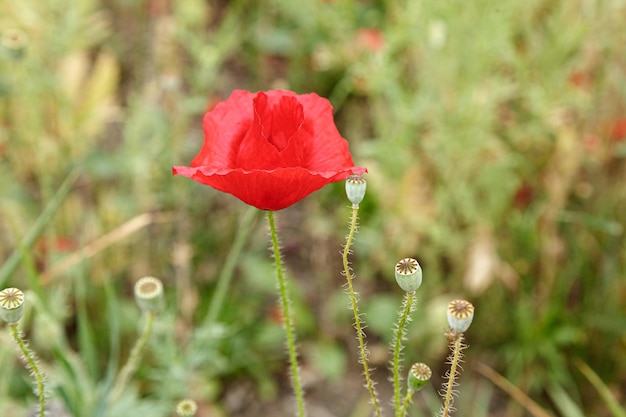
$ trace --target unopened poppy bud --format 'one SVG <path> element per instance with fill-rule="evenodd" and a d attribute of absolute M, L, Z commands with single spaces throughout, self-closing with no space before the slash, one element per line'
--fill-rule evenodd
<path fill-rule="evenodd" d="M 351 175 L 347 177 L 345 185 L 346 191 L 347 196 L 349 200 L 354 206 L 358 206 L 363 200 L 365 195 L 366 189 L 367 184 L 365 178 L 361 175 Z"/>
<path fill-rule="evenodd" d="M 162 309 L 164 303 L 163 294 L 163 285 L 161 281 L 154 277 L 146 276 L 137 281 L 134 288 L 135 298 L 138 305 L 144 312 L 157 312 Z"/>
<path fill-rule="evenodd" d="M 432 372 L 429 366 L 423 363 L 416 363 L 411 366 L 409 371 L 407 380 L 408 388 L 411 391 L 416 392 L 422 389 L 430 379 L 432 375 Z"/>
<path fill-rule="evenodd" d="M 24 304 L 24 293 L 20 290 L 16 288 L 6 288 L 0 292 L 0 316 L 5 322 L 10 324 L 17 323 L 20 319 L 22 317 Z"/>
<path fill-rule="evenodd" d="M 452 330 L 458 333 L 463 333 L 469 328 L 472 322 L 474 314 L 474 306 L 469 302 L 465 300 L 455 300 L 450 302 L 447 309 L 448 324 Z"/>
<path fill-rule="evenodd" d="M 184 399 L 178 403 L 176 409 L 176 413 L 181 417 L 193 417 L 197 411 L 197 405 L 195 401 L 191 399 Z"/>
<path fill-rule="evenodd" d="M 412 292 L 418 289 L 422 283 L 422 270 L 417 260 L 410 258 L 404 258 L 397 263 L 395 267 L 395 277 L 398 284 L 404 291 Z"/>

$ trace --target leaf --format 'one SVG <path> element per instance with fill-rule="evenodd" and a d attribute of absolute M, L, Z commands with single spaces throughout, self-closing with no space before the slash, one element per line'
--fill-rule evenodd
<path fill-rule="evenodd" d="M 585 363 L 579 359 L 575 359 L 574 362 L 580 371 L 596 389 L 609 410 L 614 417 L 626 417 L 626 409 L 620 406 L 609 388 L 593 370 Z"/>
<path fill-rule="evenodd" d="M 580 408 L 560 385 L 554 384 L 547 389 L 548 393 L 555 405 L 559 410 L 561 414 L 570 417 L 585 417 L 584 412 Z"/>

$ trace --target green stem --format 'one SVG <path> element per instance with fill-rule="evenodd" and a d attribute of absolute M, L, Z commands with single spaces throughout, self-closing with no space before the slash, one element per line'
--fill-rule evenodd
<path fill-rule="evenodd" d="M 120 372 L 117 378 L 110 397 L 111 402 L 117 400 L 121 395 L 128 381 L 137 369 L 143 352 L 152 332 L 154 318 L 156 313 L 152 312 L 148 312 L 146 315 L 146 321 L 140 337 L 132 349 L 128 359 L 126 363 Z"/>
<path fill-rule="evenodd" d="M 359 344 L 360 357 L 363 367 L 364 375 L 366 383 L 366 387 L 370 395 L 372 403 L 374 407 L 376 416 L 381 417 L 381 408 L 370 372 L 368 361 L 368 352 L 366 347 L 365 338 L 357 303 L 357 296 L 354 290 L 352 280 L 353 276 L 348 259 L 348 255 L 353 241 L 357 226 L 358 212 L 358 206 L 352 205 L 352 214 L 350 222 L 350 229 L 346 240 L 346 244 L 344 248 L 342 257 L 343 261 L 344 273 L 346 277 L 351 304 L 354 317 L 354 323 Z"/>
<path fill-rule="evenodd" d="M 20 349 L 22 353 L 28 369 L 31 371 L 35 379 L 37 388 L 37 393 L 39 400 L 39 417 L 45 417 L 45 395 L 44 376 L 37 364 L 36 356 L 30 349 L 24 340 L 21 333 L 17 327 L 17 323 L 13 323 L 9 325 L 13 338 Z"/>
<path fill-rule="evenodd" d="M 395 402 L 396 417 L 399 417 L 405 415 L 400 413 L 401 391 L 400 387 L 401 357 L 402 343 L 406 334 L 406 325 L 410 320 L 410 315 L 413 310 L 414 312 L 415 296 L 415 292 L 406 292 L 404 297 L 402 311 L 399 316 L 399 320 L 396 326 L 396 332 L 394 337 L 393 362 L 394 404 Z"/>
<path fill-rule="evenodd" d="M 295 334 L 292 326 L 291 307 L 291 303 L 283 272 L 281 256 L 273 211 L 268 211 L 267 216 L 270 230 L 275 263 L 276 273 L 281 302 L 282 312 L 287 341 L 292 380 L 292 384 L 297 403 L 298 416 L 302 417 L 305 415 L 303 390 L 301 384 L 297 359 L 295 340 Z"/>
<path fill-rule="evenodd" d="M 459 334 L 458 336 L 450 346 L 453 354 L 450 357 L 451 368 L 448 376 L 448 380 L 445 393 L 442 417 L 448 417 L 452 411 L 453 397 L 453 390 L 456 383 L 456 379 L 458 375 L 457 366 L 458 368 L 461 356 L 463 335 Z"/>
<path fill-rule="evenodd" d="M 403 403 L 402 407 L 400 411 L 399 416 L 403 417 L 406 416 L 407 411 L 412 399 L 413 395 L 414 395 L 414 391 L 409 389 L 407 392 L 405 397 Z"/>
<path fill-rule="evenodd" d="M 225 300 L 226 294 L 231 282 L 236 264 L 250 231 L 251 225 L 258 211 L 255 207 L 250 206 L 240 220 L 240 224 L 231 248 L 227 256 L 223 267 L 219 276 L 215 292 L 206 317 L 204 321 L 204 327 L 209 328 L 215 323 Z"/>

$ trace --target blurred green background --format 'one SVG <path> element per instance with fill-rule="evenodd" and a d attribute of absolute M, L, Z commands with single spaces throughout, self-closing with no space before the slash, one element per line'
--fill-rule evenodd
<path fill-rule="evenodd" d="M 332 100 L 340 133 L 349 140 L 355 164 L 368 167 L 368 193 L 363 204 L 353 263 L 383 404 L 387 401 L 387 346 L 402 294 L 393 281 L 394 263 L 408 255 L 420 260 L 425 277 L 405 351 L 406 363 L 425 361 L 434 369 L 433 385 L 417 395 L 410 416 L 432 415 L 445 366 L 445 308 L 449 300 L 462 296 L 477 306 L 457 403 L 460 416 L 625 416 L 626 388 L 626 295 L 624 229 L 626 218 L 626 0 L 406 0 L 297 0 L 223 1 L 201 0 L 24 0 L 0 2 L 0 284 L 25 289 L 29 303 L 22 325 L 48 374 L 51 398 L 71 416 L 171 416 L 178 400 L 192 397 L 200 404 L 199 416 L 293 416 L 264 218 L 232 197 L 171 174 L 171 165 L 187 165 L 202 144 L 202 114 L 234 89 L 263 90 L 286 87 L 299 93 L 315 92 Z M 341 183 L 333 184 L 278 214 L 285 258 L 294 294 L 303 373 L 311 416 L 369 416 L 339 261 L 350 212 Z M 169 309 L 159 319 L 141 368 L 123 398 L 114 405 L 103 404 L 103 393 L 137 337 L 142 317 L 133 301 L 132 284 L 143 275 L 159 276 L 165 283 Z M 0 415 L 25 416 L 36 400 L 5 327 L 0 331 Z M 237 236 L 242 248 L 224 304 L 213 321 L 206 318 L 217 285 Z M 495 369 L 510 385 L 488 372 Z"/>

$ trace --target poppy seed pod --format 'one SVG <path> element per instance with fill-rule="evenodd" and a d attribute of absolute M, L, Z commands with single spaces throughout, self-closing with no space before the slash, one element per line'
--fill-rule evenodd
<path fill-rule="evenodd" d="M 366 189 L 367 184 L 365 179 L 362 175 L 358 175 L 354 174 L 347 177 L 345 185 L 346 193 L 349 200 L 353 206 L 358 207 L 363 200 L 365 195 Z"/>
<path fill-rule="evenodd" d="M 411 366 L 408 375 L 407 382 L 409 390 L 416 392 L 422 389 L 430 379 L 432 375 L 432 372 L 429 366 L 423 363 L 416 363 Z"/>
<path fill-rule="evenodd" d="M 191 417 L 195 415 L 197 411 L 197 405 L 195 401 L 191 399 L 184 399 L 177 404 L 176 411 L 179 417 Z"/>
<path fill-rule="evenodd" d="M 422 270 L 417 260 L 410 258 L 404 258 L 397 263 L 395 267 L 395 277 L 398 284 L 404 291 L 412 292 L 418 289 L 422 283 Z"/>
<path fill-rule="evenodd" d="M 138 305 L 144 312 L 157 312 L 161 310 L 164 304 L 163 293 L 163 285 L 161 281 L 154 277 L 147 276 L 140 279 L 135 283 L 134 290 L 135 298 Z"/>
<path fill-rule="evenodd" d="M 29 43 L 29 38 L 27 34 L 23 31 L 19 29 L 15 28 L 6 29 L 0 33 L 0 48 L 6 50 L 13 59 L 18 59 L 22 58 Z"/>
<path fill-rule="evenodd" d="M 23 313 L 24 301 L 24 293 L 20 290 L 16 288 L 6 288 L 0 292 L 0 316 L 5 322 L 10 324 L 17 323 L 20 319 Z"/>
<path fill-rule="evenodd" d="M 450 328 L 457 333 L 463 333 L 469 328 L 472 322 L 474 314 L 474 306 L 469 302 L 465 300 L 455 300 L 450 302 L 447 309 L 447 317 Z"/>

